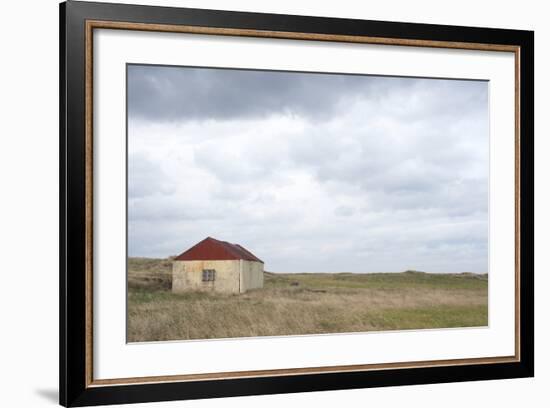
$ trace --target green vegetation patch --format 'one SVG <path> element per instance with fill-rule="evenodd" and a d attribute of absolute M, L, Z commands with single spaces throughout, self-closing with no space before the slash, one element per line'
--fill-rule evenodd
<path fill-rule="evenodd" d="M 473 327 L 488 326 L 488 309 L 486 305 L 464 306 L 456 306 L 439 305 L 427 308 L 397 309 L 383 309 L 376 311 L 365 313 L 364 318 L 370 321 L 373 326 L 380 330 L 396 330 L 417 329 L 440 328 Z"/>

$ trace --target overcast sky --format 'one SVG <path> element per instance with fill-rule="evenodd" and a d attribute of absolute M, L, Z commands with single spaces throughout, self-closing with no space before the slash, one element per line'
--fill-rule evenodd
<path fill-rule="evenodd" d="M 266 270 L 278 272 L 396 272 L 411 269 L 433 272 L 488 272 L 488 82 L 238 70 L 130 65 L 128 69 L 128 256 L 165 257 L 178 254 L 208 236 L 243 245 L 264 261 Z"/>

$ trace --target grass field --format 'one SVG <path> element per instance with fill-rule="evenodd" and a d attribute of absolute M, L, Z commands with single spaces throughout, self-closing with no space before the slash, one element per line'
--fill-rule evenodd
<path fill-rule="evenodd" d="M 323 273 L 283 274 L 265 272 L 265 287 L 239 295 L 192 292 L 177 294 L 171 292 L 171 261 L 166 259 L 129 258 L 128 266 L 128 342 L 240 337 L 310 334 L 413 329 L 485 326 L 488 320 L 488 276 L 472 274 L 432 274 L 417 272 L 359 274 L 343 273 L 327 274 Z"/>

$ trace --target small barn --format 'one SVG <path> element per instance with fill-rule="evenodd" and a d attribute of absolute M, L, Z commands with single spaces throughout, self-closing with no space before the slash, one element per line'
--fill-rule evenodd
<path fill-rule="evenodd" d="M 175 258 L 173 262 L 172 275 L 172 292 L 182 292 L 188 290 L 194 290 L 215 291 L 229 293 L 243 293 L 250 289 L 263 288 L 264 276 L 264 262 L 242 246 L 208 237 Z"/>

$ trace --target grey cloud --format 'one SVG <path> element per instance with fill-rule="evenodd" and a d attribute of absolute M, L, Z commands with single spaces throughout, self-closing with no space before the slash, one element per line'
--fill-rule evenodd
<path fill-rule="evenodd" d="M 167 120 L 192 119 L 202 120 L 209 119 L 234 119 L 244 117 L 268 116 L 276 112 L 291 115 L 302 115 L 320 117 L 328 115 L 341 100 L 344 93 L 352 90 L 357 94 L 374 83 L 369 77 L 334 75 L 316 75 L 296 73 L 197 68 L 161 67 L 130 65 L 128 69 L 128 107 L 130 116 Z"/>
<path fill-rule="evenodd" d="M 166 184 L 166 177 L 159 163 L 148 158 L 143 154 L 130 154 L 128 158 L 128 171 L 131 176 L 128 179 L 128 196 L 132 199 L 143 197 L 158 193 L 167 193 L 172 191 L 172 187 Z"/>
<path fill-rule="evenodd" d="M 347 217 L 352 216 L 355 212 L 354 208 L 347 206 L 338 206 L 334 211 L 335 214 L 339 216 Z"/>
<path fill-rule="evenodd" d="M 214 144 L 203 145 L 196 148 L 194 152 L 195 163 L 202 168 L 206 169 L 219 178 L 237 184 L 244 180 L 259 180 L 272 170 L 263 163 L 257 161 L 250 157 L 242 150 L 236 154 L 227 151 L 221 150 Z"/>
<path fill-rule="evenodd" d="M 488 139 L 487 82 L 483 82 L 201 69 L 129 66 L 129 138 L 140 136 L 134 147 L 142 152 L 153 146 L 156 154 L 132 153 L 129 158 L 129 255 L 166 256 L 178 253 L 209 235 L 243 244 L 266 260 L 268 270 L 285 272 L 343 271 L 360 272 L 417 269 L 438 272 L 487 271 Z"/>
<path fill-rule="evenodd" d="M 269 116 L 276 113 L 327 120 L 335 110 L 344 110 L 357 98 L 369 97 L 376 102 L 396 89 L 400 91 L 409 87 L 423 90 L 425 81 L 439 82 L 439 88 L 435 91 L 441 95 L 434 103 L 431 95 L 416 93 L 407 103 L 407 107 L 399 106 L 394 109 L 394 115 L 403 115 L 413 121 L 425 110 L 432 114 L 435 108 L 441 115 L 455 111 L 457 102 L 464 106 L 464 101 L 457 101 L 456 97 L 448 97 L 456 88 L 457 84 L 452 81 L 421 79 L 375 77 L 363 75 L 318 74 L 290 72 L 136 65 L 128 65 L 128 112 L 131 117 L 172 121 L 185 119 L 206 120 L 210 119 L 219 120 Z M 462 91 L 457 95 L 471 105 L 483 103 L 476 90 L 480 82 L 461 82 Z"/>

